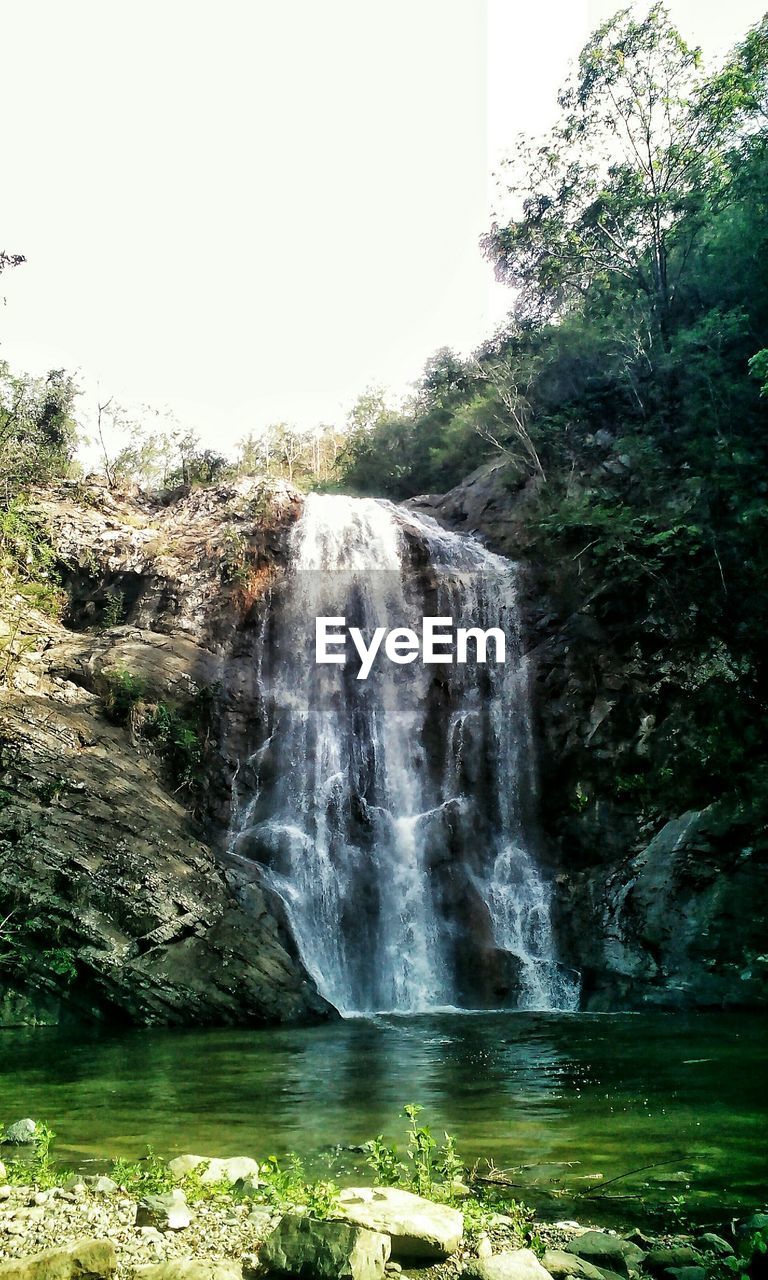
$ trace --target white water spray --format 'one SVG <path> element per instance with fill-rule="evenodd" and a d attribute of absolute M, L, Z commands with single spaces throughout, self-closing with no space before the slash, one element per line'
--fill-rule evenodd
<path fill-rule="evenodd" d="M 280 895 L 305 965 L 328 1000 L 344 1013 L 380 1010 L 411 1012 L 447 1007 L 574 1008 L 578 997 L 575 981 L 557 963 L 551 922 L 550 889 L 528 848 L 525 816 L 535 792 L 526 668 L 520 642 L 515 567 L 467 537 L 444 531 L 434 522 L 377 500 L 310 495 L 292 535 L 290 580 L 272 604 L 271 637 L 264 654 L 264 738 L 249 764 L 250 786 L 238 803 L 231 850 L 261 863 L 265 880 Z M 507 663 L 440 666 L 376 664 L 364 682 L 356 681 L 354 664 L 317 666 L 314 660 L 315 618 L 344 616 L 368 636 L 378 627 L 413 627 L 423 615 L 451 617 L 457 626 L 501 627 L 507 638 Z"/>

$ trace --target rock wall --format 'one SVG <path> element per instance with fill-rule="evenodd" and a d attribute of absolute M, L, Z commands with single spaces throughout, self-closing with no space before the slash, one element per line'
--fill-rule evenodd
<path fill-rule="evenodd" d="M 245 1023 L 323 1017 L 331 1013 L 301 964 L 276 902 L 270 900 L 242 864 L 227 861 L 209 842 L 226 825 L 229 789 L 240 751 L 248 745 L 254 638 L 261 598 L 279 568 L 286 532 L 301 502 L 291 488 L 242 482 L 234 486 L 179 495 L 167 506 L 144 499 L 117 499 L 99 484 L 63 485 L 37 496 L 36 513 L 49 530 L 70 600 L 62 626 L 16 600 L 8 603 L 2 625 L 8 662 L 0 709 L 0 921 L 0 1023 L 52 1022 L 68 1017 L 122 1019 L 138 1023 Z M 142 678 L 149 697 L 182 708 L 203 689 L 210 691 L 204 784 L 194 793 L 173 790 L 159 755 L 127 726 L 109 723 L 102 700 L 109 673 L 121 670 Z"/>
<path fill-rule="evenodd" d="M 100 483 L 64 484 L 37 495 L 36 514 L 49 530 L 69 600 L 62 625 L 5 592 L 0 631 L 4 681 L 0 701 L 0 1023 L 115 1018 L 141 1023 L 233 1023 L 329 1016 L 286 930 L 279 903 L 269 898 L 243 862 L 227 858 L 224 846 L 235 773 L 259 740 L 258 663 L 266 596 L 283 570 L 288 530 L 301 508 L 301 496 L 288 485 L 245 482 L 177 495 L 165 504 L 142 497 L 117 498 Z M 767 1003 L 765 928 L 768 917 L 768 879 L 760 841 L 717 806 L 649 821 L 632 795 L 622 796 L 615 783 L 652 744 L 666 710 L 653 698 L 648 661 L 638 656 L 636 626 L 598 618 L 576 560 L 553 569 L 537 562 L 528 527 L 537 487 L 504 462 L 492 462 L 445 496 L 416 499 L 417 508 L 462 531 L 480 533 L 494 549 L 528 563 L 523 605 L 535 681 L 544 850 L 557 883 L 556 920 L 565 962 L 582 970 L 584 1005 L 590 1009 L 758 1005 Z M 104 700 L 110 674 L 122 670 L 142 679 L 147 696 L 183 710 L 204 692 L 208 696 L 202 780 L 194 790 L 176 787 L 160 757 L 133 727 L 109 722 Z"/>
<path fill-rule="evenodd" d="M 622 793 L 622 779 L 633 777 L 658 734 L 685 703 L 685 689 L 668 686 L 661 698 L 653 680 L 665 655 L 645 652 L 637 619 L 629 607 L 606 621 L 594 606 L 594 587 L 575 557 L 555 565 L 538 555 L 529 517 L 537 498 L 537 482 L 524 479 L 512 464 L 499 459 L 486 464 L 448 494 L 416 498 L 411 505 L 451 527 L 480 535 L 492 548 L 527 564 L 523 613 L 534 678 L 543 836 L 557 886 L 555 902 L 564 961 L 582 969 L 584 1006 L 590 1009 L 763 1006 L 768 1003 L 768 878 L 764 839 L 717 806 L 650 820 L 635 795 Z"/>

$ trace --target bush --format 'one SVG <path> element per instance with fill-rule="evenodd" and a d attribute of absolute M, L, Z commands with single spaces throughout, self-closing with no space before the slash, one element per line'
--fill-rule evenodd
<path fill-rule="evenodd" d="M 135 735 L 152 746 L 162 760 L 174 785 L 180 788 L 193 788 L 200 778 L 204 749 L 203 737 L 210 714 L 213 691 L 205 687 L 197 691 L 186 716 L 165 701 L 150 702 L 147 681 L 123 669 L 119 669 L 105 674 L 104 706 L 107 715 L 114 723 L 125 726 L 130 725 Z"/>

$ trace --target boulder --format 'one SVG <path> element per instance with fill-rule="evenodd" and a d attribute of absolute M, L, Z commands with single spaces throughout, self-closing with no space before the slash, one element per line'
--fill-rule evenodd
<path fill-rule="evenodd" d="M 576 1237 L 565 1246 L 565 1251 L 575 1255 L 604 1271 L 609 1271 L 624 1277 L 636 1274 L 645 1256 L 644 1252 L 631 1242 L 601 1231 L 590 1230 Z"/>
<path fill-rule="evenodd" d="M 256 1161 L 248 1157 L 212 1158 L 191 1154 L 184 1154 L 171 1161 L 168 1168 L 175 1180 L 182 1180 L 195 1170 L 200 1170 L 200 1181 L 206 1185 L 224 1181 L 232 1183 L 247 1179 L 258 1185 L 259 1166 Z"/>
<path fill-rule="evenodd" d="M 222 1262 L 210 1262 L 191 1259 L 176 1259 L 169 1261 L 136 1267 L 131 1274 L 131 1280 L 242 1280 L 244 1270 L 240 1264 L 232 1261 Z"/>
<path fill-rule="evenodd" d="M 192 1218 L 184 1193 L 178 1189 L 167 1193 L 148 1195 L 140 1201 L 137 1207 L 135 1223 L 136 1227 L 152 1227 L 162 1231 L 185 1229 L 190 1225 Z"/>
<path fill-rule="evenodd" d="M 720 1258 L 732 1255 L 734 1251 L 733 1247 L 724 1239 L 715 1233 L 707 1232 L 700 1236 L 698 1242 L 699 1246 L 708 1253 Z"/>
<path fill-rule="evenodd" d="M 392 1256 L 396 1259 L 442 1259 L 458 1251 L 463 1234 L 464 1224 L 462 1213 L 451 1207 L 434 1203 L 417 1195 L 398 1188 L 346 1188 L 340 1194 L 335 1214 L 346 1221 L 390 1236 L 392 1244 Z"/>
<path fill-rule="evenodd" d="M 471 1263 L 466 1274 L 476 1280 L 551 1280 L 550 1274 L 539 1261 L 531 1250 L 526 1248 L 504 1251 L 487 1258 L 479 1258 Z"/>
<path fill-rule="evenodd" d="M 566 1277 L 576 1277 L 580 1280 L 603 1280 L 603 1274 L 596 1266 L 575 1254 L 559 1249 L 547 1249 L 541 1259 L 543 1267 L 556 1280 L 566 1280 Z"/>
<path fill-rule="evenodd" d="M 84 1181 L 93 1193 L 101 1195 L 113 1195 L 119 1191 L 119 1186 L 115 1181 L 107 1176 L 103 1175 L 102 1176 L 86 1177 Z"/>
<path fill-rule="evenodd" d="M 297 1214 L 286 1214 L 258 1251 L 260 1267 L 268 1274 L 304 1278 L 308 1280 L 382 1280 L 390 1252 L 390 1242 L 386 1235 L 342 1221 L 320 1220 Z"/>
<path fill-rule="evenodd" d="M 55 1248 L 0 1264 L 0 1277 L 4 1280 L 109 1280 L 116 1273 L 117 1261 L 114 1245 L 108 1240 L 83 1239 L 61 1248 Z"/>
<path fill-rule="evenodd" d="M 644 1265 L 646 1270 L 656 1277 L 665 1278 L 672 1272 L 688 1267 L 700 1267 L 704 1261 L 702 1253 L 690 1245 L 674 1245 L 665 1247 L 658 1247 L 652 1250 L 646 1255 Z"/>
<path fill-rule="evenodd" d="M 30 1118 L 25 1118 L 12 1123 L 5 1132 L 4 1139 L 5 1143 L 17 1145 L 27 1145 L 35 1143 L 37 1136 L 37 1126 L 34 1120 Z"/>

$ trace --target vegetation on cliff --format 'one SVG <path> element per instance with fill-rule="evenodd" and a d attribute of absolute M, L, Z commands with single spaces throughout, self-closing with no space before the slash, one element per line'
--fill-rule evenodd
<path fill-rule="evenodd" d="M 505 207 L 484 239 L 484 252 L 515 291 L 510 324 L 467 361 L 443 350 L 430 361 L 411 405 L 353 433 L 341 462 L 342 484 L 355 490 L 401 498 L 446 490 L 489 458 L 505 459 L 510 503 L 526 503 L 515 548 L 570 591 L 576 610 L 585 610 L 625 651 L 627 661 L 656 689 L 650 701 L 665 731 L 615 779 L 624 797 L 656 813 L 698 808 L 724 796 L 745 811 L 767 807 L 765 663 L 768 490 L 766 475 L 768 292 L 768 18 L 750 31 L 715 74 L 707 74 L 657 3 L 643 22 L 620 13 L 594 33 L 560 99 L 561 119 L 546 140 L 520 142 L 501 177 Z"/>

